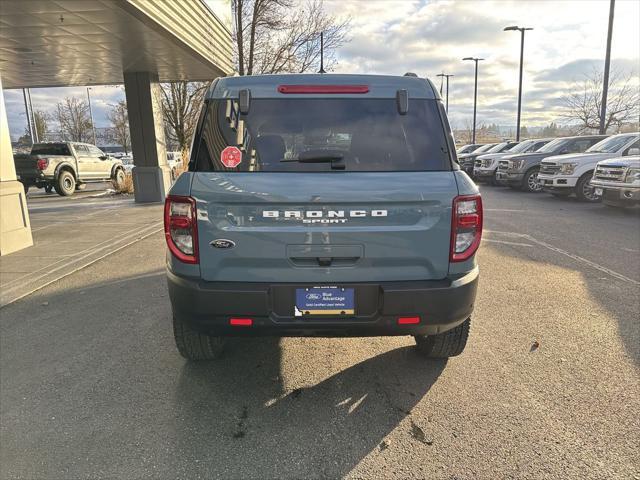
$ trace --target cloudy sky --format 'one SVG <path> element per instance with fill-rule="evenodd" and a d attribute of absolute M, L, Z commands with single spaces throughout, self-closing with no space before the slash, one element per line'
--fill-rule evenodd
<path fill-rule="evenodd" d="M 450 117 L 454 125 L 461 126 L 471 119 L 473 103 L 473 62 L 462 62 L 461 58 L 471 56 L 486 58 L 480 63 L 479 84 L 478 122 L 514 125 L 517 96 L 519 52 L 519 33 L 501 31 L 507 25 L 534 27 L 526 35 L 523 110 L 523 125 L 540 126 L 561 119 L 563 95 L 570 90 L 573 83 L 596 69 L 601 70 L 604 62 L 609 0 L 516 0 L 512 1 L 500 0 L 325 0 L 325 8 L 336 15 L 351 17 L 350 42 L 335 53 L 338 61 L 333 72 L 402 74 L 408 70 L 430 78 L 439 86 L 438 72 L 454 74 L 450 84 Z M 616 6 L 612 52 L 612 68 L 633 76 L 636 88 L 640 88 L 640 3 L 636 0 L 617 0 Z M 124 97 L 122 86 L 92 87 L 91 98 L 97 127 L 109 126 L 105 114 L 111 104 Z M 24 133 L 26 119 L 21 91 L 4 90 L 12 137 Z M 86 88 L 31 89 L 34 109 L 47 110 L 65 95 L 86 95 Z"/>

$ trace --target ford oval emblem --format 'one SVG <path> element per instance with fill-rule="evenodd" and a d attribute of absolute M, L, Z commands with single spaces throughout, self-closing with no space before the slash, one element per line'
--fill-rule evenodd
<path fill-rule="evenodd" d="M 210 242 L 210 245 L 216 248 L 225 249 L 233 248 L 236 244 L 232 240 L 224 239 L 217 239 Z"/>

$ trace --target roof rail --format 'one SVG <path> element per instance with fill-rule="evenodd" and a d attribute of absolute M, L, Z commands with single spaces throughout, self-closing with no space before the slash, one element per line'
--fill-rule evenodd
<path fill-rule="evenodd" d="M 415 73 L 411 72 L 407 72 L 402 76 L 417 77 L 419 76 Z"/>

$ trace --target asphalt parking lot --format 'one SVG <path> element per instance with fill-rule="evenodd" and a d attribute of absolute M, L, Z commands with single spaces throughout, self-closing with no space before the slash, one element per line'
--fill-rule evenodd
<path fill-rule="evenodd" d="M 175 351 L 164 274 L 164 242 L 161 232 L 154 233 L 0 310 L 0 477 L 5 478 L 341 478 L 640 478 L 640 216 L 637 211 L 626 212 L 502 188 L 484 187 L 485 237 L 479 256 L 482 276 L 470 341 L 464 355 L 447 361 L 425 361 L 414 352 L 412 338 L 322 339 L 257 339 L 232 341 L 222 361 L 189 365 Z"/>

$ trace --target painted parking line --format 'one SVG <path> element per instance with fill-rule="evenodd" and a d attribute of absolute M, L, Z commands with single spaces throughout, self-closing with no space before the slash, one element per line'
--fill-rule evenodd
<path fill-rule="evenodd" d="M 482 239 L 483 242 L 494 243 L 509 245 L 516 246 L 532 247 L 535 245 L 525 243 L 506 241 L 493 239 L 489 239 L 484 237 Z"/>
<path fill-rule="evenodd" d="M 135 243 L 161 231 L 162 227 L 162 222 L 147 225 L 124 237 L 114 237 L 82 252 L 85 254 L 62 260 L 46 267 L 46 271 L 39 270 L 11 282 L 11 287 L 2 290 L 0 294 L 0 308 L 8 305 L 50 284 L 76 272 Z"/>
<path fill-rule="evenodd" d="M 484 233 L 502 235 L 515 238 L 523 239 L 554 252 L 570 258 L 575 261 L 583 264 L 619 280 L 636 286 L 640 285 L 640 281 L 630 278 L 622 274 L 597 263 L 575 254 L 538 239 L 530 235 L 512 232 L 485 230 Z"/>

